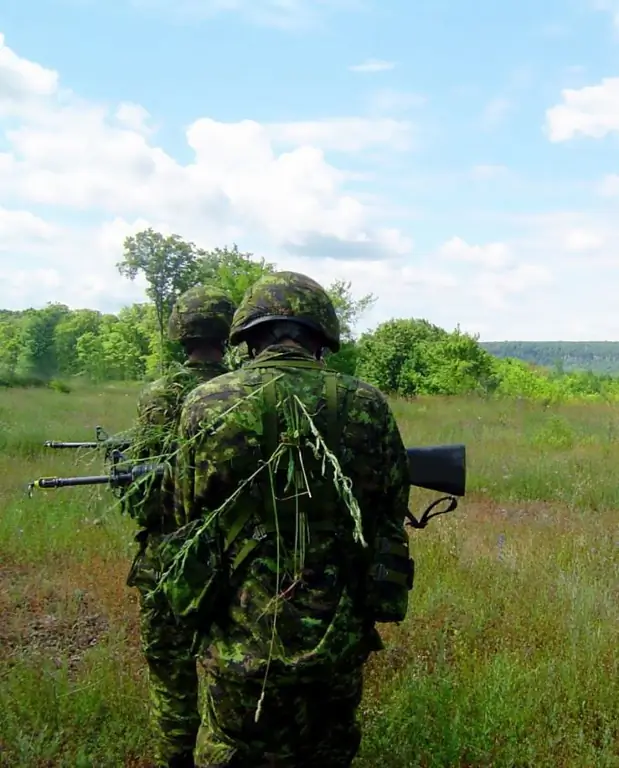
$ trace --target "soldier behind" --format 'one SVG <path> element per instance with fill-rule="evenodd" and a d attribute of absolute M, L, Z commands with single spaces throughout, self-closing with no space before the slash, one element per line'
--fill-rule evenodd
<path fill-rule="evenodd" d="M 362 668 L 370 653 L 383 647 L 374 623 L 401 621 L 407 613 L 408 592 L 412 585 L 412 564 L 403 525 L 408 506 L 409 488 L 406 451 L 391 411 L 380 391 L 355 378 L 328 371 L 321 360 L 323 348 L 339 349 L 339 322 L 327 293 L 309 277 L 287 271 L 261 278 L 247 293 L 235 315 L 230 340 L 232 346 L 246 341 L 254 359 L 239 370 L 197 387 L 186 399 L 180 423 L 176 489 L 186 520 L 187 537 L 195 536 L 196 520 L 207 529 L 202 539 L 223 571 L 223 580 L 217 581 L 217 568 L 202 570 L 211 592 L 195 581 L 201 563 L 185 558 L 173 581 L 160 583 L 181 616 L 173 596 L 183 594 L 198 611 L 192 619 L 203 637 L 200 658 L 207 675 L 203 716 L 195 756 L 195 766 L 242 768 L 343 768 L 351 765 L 362 739 L 356 717 L 362 694 Z M 321 447 L 317 459 L 308 444 L 318 444 L 315 428 L 331 449 L 358 502 L 363 540 L 355 527 L 355 506 L 339 474 L 342 496 L 336 493 L 337 469 Z M 284 451 L 278 470 L 272 458 L 275 451 Z M 308 476 L 311 496 L 298 490 Z"/>
<path fill-rule="evenodd" d="M 197 702 L 198 681 L 195 658 L 191 652 L 193 637 L 188 633 L 183 634 L 161 596 L 150 594 L 156 583 L 156 559 L 161 537 L 175 528 L 173 488 L 168 477 L 164 482 L 137 489 L 126 501 L 129 511 L 141 527 L 136 537 L 140 546 L 127 581 L 128 585 L 137 587 L 140 594 L 141 642 L 149 673 L 151 708 L 156 734 L 156 766 L 192 766 L 195 741 L 200 721 Z M 185 364 L 171 367 L 167 374 L 150 385 L 140 396 L 131 459 L 169 460 L 173 452 L 172 445 L 184 396 L 197 385 L 228 372 L 222 361 L 235 308 L 229 297 L 216 286 L 196 286 L 179 297 L 169 318 L 168 333 L 171 340 L 180 342 L 187 356 Z"/>

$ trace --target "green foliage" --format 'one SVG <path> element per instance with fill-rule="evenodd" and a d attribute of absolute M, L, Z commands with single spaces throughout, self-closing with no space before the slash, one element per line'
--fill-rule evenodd
<path fill-rule="evenodd" d="M 166 358 L 164 341 L 165 337 L 165 324 L 176 298 L 195 284 L 198 279 L 198 250 L 194 244 L 185 242 L 177 235 L 164 236 L 150 228 L 125 239 L 123 260 L 116 265 L 120 273 L 133 281 L 141 273 L 147 282 L 146 293 L 154 304 L 159 334 L 161 369 Z"/>
<path fill-rule="evenodd" d="M 69 394 L 72 390 L 70 386 L 67 382 L 57 379 L 53 379 L 48 382 L 48 387 L 53 390 L 65 394 Z"/>
<path fill-rule="evenodd" d="M 383 391 L 407 397 L 423 394 L 439 394 L 452 395 L 489 388 L 493 374 L 493 362 L 491 356 L 481 349 L 475 338 L 456 329 L 452 334 L 424 320 L 408 320 L 400 319 L 382 323 L 373 332 L 364 334 L 360 339 L 357 354 L 357 374 Z"/>
<path fill-rule="evenodd" d="M 210 251 L 200 251 L 198 273 L 200 282 L 213 282 L 226 290 L 234 302 L 238 305 L 249 287 L 264 274 L 270 273 L 275 270 L 275 265 L 261 259 L 257 260 L 253 258 L 253 254 L 248 252 L 240 252 L 237 245 L 233 244 L 232 248 L 216 248 Z"/>

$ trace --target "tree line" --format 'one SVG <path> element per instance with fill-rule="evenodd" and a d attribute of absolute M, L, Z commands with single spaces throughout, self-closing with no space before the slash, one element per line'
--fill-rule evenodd
<path fill-rule="evenodd" d="M 502 342 L 484 342 L 480 345 L 494 356 L 515 358 L 541 366 L 553 368 L 560 372 L 565 371 L 590 371 L 601 374 L 619 374 L 619 341 L 583 342 L 557 341 L 504 341 Z"/>
<path fill-rule="evenodd" d="M 239 250 L 236 245 L 205 251 L 175 235 L 165 236 L 149 228 L 125 240 L 122 259 L 117 263 L 118 272 L 132 281 L 140 274 L 146 279 L 148 301 L 122 308 L 116 315 L 88 309 L 71 310 L 65 305 L 51 302 L 44 308 L 19 311 L 0 310 L 0 385 L 59 383 L 80 375 L 95 382 L 153 379 L 173 360 L 182 360 L 182 350 L 166 338 L 167 320 L 177 296 L 199 282 L 214 282 L 226 289 L 237 303 L 250 285 L 263 274 L 276 270 L 276 265 Z M 472 393 L 552 399 L 619 397 L 619 380 L 590 372 L 567 372 L 556 367 L 546 368 L 509 357 L 497 357 L 474 336 L 458 329 L 449 332 L 420 318 L 392 319 L 357 337 L 354 330 L 360 317 L 377 299 L 372 293 L 355 300 L 349 282 L 337 280 L 327 287 L 342 325 L 342 350 L 327 357 L 329 366 L 344 373 L 355 374 L 388 393 L 405 397 Z M 230 357 L 230 365 L 240 364 L 237 357 Z"/>

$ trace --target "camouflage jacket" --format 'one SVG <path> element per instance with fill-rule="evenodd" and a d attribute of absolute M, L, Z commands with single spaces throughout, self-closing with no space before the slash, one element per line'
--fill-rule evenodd
<path fill-rule="evenodd" d="M 329 415 L 325 368 L 298 349 L 273 345 L 249 365 L 196 388 L 185 401 L 179 426 L 179 450 L 175 485 L 180 519 L 183 515 L 188 526 L 224 506 L 211 523 L 211 533 L 222 549 L 226 575 L 225 606 L 203 642 L 209 648 L 210 666 L 245 679 L 263 676 L 267 669 L 279 679 L 328 676 L 336 666 L 342 669 L 362 663 L 370 652 L 381 647 L 368 604 L 371 589 L 366 576 L 379 540 L 386 540 L 408 553 L 408 539 L 403 526 L 408 507 L 409 489 L 407 456 L 395 419 L 383 395 L 373 387 L 353 377 L 332 373 L 337 390 L 336 429 Z M 353 515 L 334 491 L 333 480 L 323 462 L 325 453 L 314 459 L 306 447 L 302 468 L 290 458 L 298 450 L 294 447 L 280 461 L 279 471 L 258 468 L 273 455 L 264 449 L 270 437 L 301 432 L 317 442 L 300 407 L 288 417 L 281 402 L 294 402 L 297 395 L 320 434 L 329 436 L 343 474 L 349 479 L 360 510 L 363 535 L 368 545 L 364 548 L 353 540 Z M 292 477 L 310 476 L 310 496 L 285 487 Z M 264 385 L 266 372 L 257 366 L 267 364 L 276 394 L 269 398 Z M 396 594 L 400 612 L 406 612 L 407 589 Z M 265 530 L 273 532 L 273 517 L 279 534 L 260 539 Z M 277 427 L 269 427 L 269 420 L 277 412 Z M 247 558 L 247 545 L 254 550 Z M 226 502 L 237 491 L 233 503 Z"/>
<path fill-rule="evenodd" d="M 176 432 L 184 398 L 193 389 L 200 384 L 227 373 L 229 369 L 220 363 L 200 363 L 188 361 L 180 365 L 175 365 L 162 377 L 145 388 L 139 396 L 137 408 L 137 418 L 134 426 L 132 447 L 130 455 L 133 460 L 150 461 L 154 463 L 173 462 L 175 458 Z M 177 526 L 174 517 L 174 499 L 171 482 L 171 476 L 168 472 L 162 481 L 149 480 L 132 494 L 128 504 L 130 512 L 140 525 L 154 532 L 163 533 Z"/>

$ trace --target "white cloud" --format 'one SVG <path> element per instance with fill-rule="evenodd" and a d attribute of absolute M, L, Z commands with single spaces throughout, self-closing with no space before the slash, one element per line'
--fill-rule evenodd
<path fill-rule="evenodd" d="M 395 67 L 395 62 L 377 59 L 367 59 L 367 60 L 359 64 L 349 66 L 349 70 L 358 73 L 375 73 L 393 70 Z"/>
<path fill-rule="evenodd" d="M 309 145 L 326 150 L 345 152 L 359 152 L 365 149 L 384 145 L 397 150 L 405 150 L 410 148 L 412 141 L 412 126 L 410 122 L 386 118 L 370 119 L 355 117 L 345 117 L 320 120 L 266 125 L 266 132 L 271 140 L 291 145 Z"/>
<path fill-rule="evenodd" d="M 569 140 L 578 135 L 599 139 L 610 133 L 619 132 L 619 78 L 604 78 L 599 85 L 585 87 L 578 89 L 563 89 L 562 94 L 562 102 L 546 110 L 546 130 L 550 141 L 556 143 Z"/>
<path fill-rule="evenodd" d="M 123 102 L 118 107 L 115 113 L 115 117 L 122 126 L 143 135 L 148 135 L 154 131 L 148 124 L 150 117 L 148 111 L 138 104 Z"/>
<path fill-rule="evenodd" d="M 485 245 L 470 245 L 458 237 L 453 237 L 439 248 L 439 254 L 442 258 L 456 262 L 466 262 L 479 265 L 487 269 L 499 269 L 511 264 L 512 258 L 508 246 L 500 242 L 489 243 Z"/>
<path fill-rule="evenodd" d="M 573 252 L 578 252 L 596 250 L 600 248 L 605 244 L 605 240 L 602 234 L 598 232 L 581 228 L 567 230 L 564 237 L 564 245 L 567 250 Z"/>
<path fill-rule="evenodd" d="M 31 98 L 50 96 L 58 90 L 58 73 L 21 57 L 6 45 L 4 35 L 0 32 L 0 114 L 11 113 L 12 109 L 21 107 Z"/>
<path fill-rule="evenodd" d="M 368 148 L 404 149 L 409 144 L 410 124 L 388 119 L 341 118 L 285 124 L 261 124 L 250 119 L 228 124 L 202 117 L 187 127 L 186 138 L 194 159 L 183 165 L 153 141 L 149 115 L 140 105 L 124 102 L 110 109 L 81 100 L 69 91 L 61 91 L 57 73 L 22 59 L 5 45 L 0 58 L 0 81 L 5 86 L 0 106 L 11 106 L 11 122 L 3 124 L 5 152 L 0 152 L 0 204 L 11 210 L 0 209 L 0 231 L 5 249 L 12 248 L 14 278 L 4 272 L 5 284 L 0 286 L 0 306 L 6 305 L 16 284 L 24 300 L 34 303 L 48 301 L 52 285 L 65 300 L 73 295 L 98 305 L 136 292 L 115 271 L 125 236 L 147 226 L 176 232 L 207 247 L 233 241 L 264 247 L 268 258 L 277 260 L 286 251 L 319 259 L 332 254 L 338 259 L 378 260 L 407 253 L 413 244 L 398 230 L 378 222 L 375 208 L 347 189 L 349 175 L 326 160 L 325 149 L 355 153 Z M 37 237 L 36 268 L 59 276 L 59 281 L 24 282 L 23 255 L 30 252 Z M 27 210 L 41 205 L 71 217 L 71 225 L 59 229 Z M 88 225 L 75 217 L 87 214 Z"/>
<path fill-rule="evenodd" d="M 61 229 L 36 216 L 29 211 L 21 210 L 10 210 L 0 206 L 0 252 L 10 252 L 12 248 L 18 247 L 35 246 L 52 241 L 61 234 Z"/>
<path fill-rule="evenodd" d="M 553 281 L 552 271 L 544 266 L 524 263 L 516 266 L 506 272 L 484 272 L 473 279 L 473 290 L 488 309 L 503 310 L 508 308 L 508 297 L 516 295 L 520 296 L 535 288 L 547 285 Z"/>
<path fill-rule="evenodd" d="M 619 196 L 619 174 L 608 174 L 602 181 L 599 186 L 599 193 L 605 197 L 612 197 Z"/>

